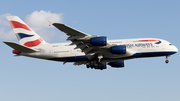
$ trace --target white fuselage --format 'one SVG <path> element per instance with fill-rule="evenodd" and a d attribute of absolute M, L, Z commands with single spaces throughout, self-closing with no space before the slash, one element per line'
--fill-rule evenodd
<path fill-rule="evenodd" d="M 127 53 L 122 55 L 123 54 L 117 55 L 119 54 L 111 54 L 109 51 L 105 56 L 104 55 L 102 60 L 105 62 L 109 62 L 113 61 L 130 59 L 135 58 L 146 57 L 165 56 L 171 55 L 177 52 L 178 50 L 176 47 L 167 41 L 161 39 L 149 38 L 141 38 L 139 39 L 131 39 L 113 40 L 108 40 L 108 43 L 111 44 L 122 45 L 126 45 L 126 49 L 129 51 Z M 50 44 L 40 45 L 32 48 L 39 50 L 39 52 L 33 53 L 21 53 L 21 55 L 38 58 L 52 60 L 66 62 L 73 62 L 80 61 L 86 63 L 88 60 L 87 56 L 86 58 L 84 51 L 83 53 L 80 49 L 73 49 L 77 46 L 73 45 L 70 45 L 70 43 L 57 43 L 53 44 Z M 157 41 L 153 41 L 155 40 L 159 40 L 159 42 Z M 143 41 L 138 41 L 141 40 Z"/>

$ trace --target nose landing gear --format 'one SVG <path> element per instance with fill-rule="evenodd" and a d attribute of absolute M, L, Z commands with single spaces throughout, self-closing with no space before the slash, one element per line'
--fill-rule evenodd
<path fill-rule="evenodd" d="M 170 56 L 166 56 L 166 60 L 165 63 L 169 63 L 168 57 Z"/>

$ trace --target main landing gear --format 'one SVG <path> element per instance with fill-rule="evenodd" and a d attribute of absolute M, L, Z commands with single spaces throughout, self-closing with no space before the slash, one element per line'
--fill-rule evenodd
<path fill-rule="evenodd" d="M 169 63 L 168 57 L 170 56 L 166 56 L 166 60 L 165 63 Z"/>
<path fill-rule="evenodd" d="M 99 63 L 99 61 L 88 61 L 90 62 L 86 63 L 87 68 L 95 69 L 99 69 L 102 70 L 107 68 L 106 63 Z"/>
<path fill-rule="evenodd" d="M 86 63 L 87 68 L 95 69 L 99 69 L 102 70 L 107 68 L 106 62 L 103 63 L 102 60 L 103 56 L 101 54 L 96 57 L 99 59 L 92 61 L 90 61 Z"/>

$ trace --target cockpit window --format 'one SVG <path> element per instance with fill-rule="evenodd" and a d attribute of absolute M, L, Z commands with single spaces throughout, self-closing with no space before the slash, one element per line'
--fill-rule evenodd
<path fill-rule="evenodd" d="M 168 44 L 171 45 L 173 44 Z"/>

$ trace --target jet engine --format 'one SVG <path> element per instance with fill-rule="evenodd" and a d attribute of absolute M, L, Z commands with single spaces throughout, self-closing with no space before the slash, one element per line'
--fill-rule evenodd
<path fill-rule="evenodd" d="M 124 60 L 122 61 L 109 62 L 108 65 L 110 65 L 112 67 L 116 68 L 120 68 L 124 67 Z"/>
<path fill-rule="evenodd" d="M 117 45 L 119 46 L 114 46 L 110 48 L 111 53 L 114 54 L 126 54 L 126 45 Z"/>
<path fill-rule="evenodd" d="M 102 64 L 97 64 L 99 65 L 98 68 L 99 69 L 104 70 L 102 69 L 107 69 L 107 65 L 106 62 Z"/>
<path fill-rule="evenodd" d="M 99 36 L 101 37 L 95 37 L 90 39 L 90 43 L 95 46 L 106 46 L 107 44 L 107 37 L 103 36 Z"/>

